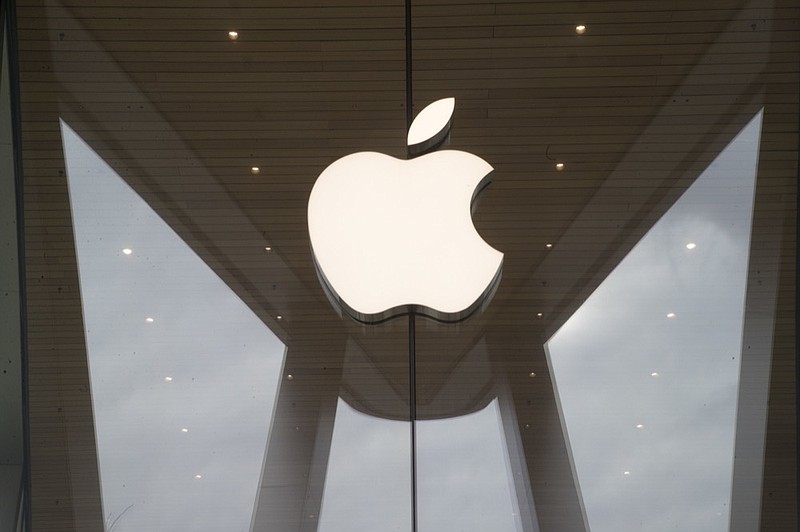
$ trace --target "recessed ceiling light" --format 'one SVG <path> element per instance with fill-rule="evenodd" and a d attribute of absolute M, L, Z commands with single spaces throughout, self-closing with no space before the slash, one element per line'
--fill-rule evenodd
<path fill-rule="evenodd" d="M 268 246 L 265 246 L 264 250 L 268 253 L 272 251 L 272 247 Z"/>
<path fill-rule="evenodd" d="M 281 315 L 276 315 L 276 320 L 280 321 L 283 320 L 283 316 Z"/>
<path fill-rule="evenodd" d="M 174 379 L 170 376 L 166 376 L 165 378 L 164 376 L 164 380 L 167 382 L 170 382 Z"/>
<path fill-rule="evenodd" d="M 632 473 L 629 471 L 625 471 L 624 470 L 623 475 L 628 476 Z"/>
<path fill-rule="evenodd" d="M 561 171 L 565 168 L 565 164 L 561 162 L 555 164 L 555 167 L 557 171 Z"/>
<path fill-rule="evenodd" d="M 534 372 L 530 372 L 529 375 L 530 378 L 534 378 L 536 377 L 536 373 Z"/>
<path fill-rule="evenodd" d="M 651 377 L 659 377 L 659 373 L 657 372 L 653 372 L 649 375 L 651 375 Z"/>
<path fill-rule="evenodd" d="M 229 39 L 232 40 L 237 40 L 239 36 L 238 32 L 236 31 L 229 31 L 228 34 Z"/>
<path fill-rule="evenodd" d="M 256 166 L 252 166 L 250 170 L 252 174 L 259 174 L 260 172 L 260 168 Z"/>
<path fill-rule="evenodd" d="M 643 424 L 638 424 L 637 423 L 636 428 L 639 429 L 643 428 Z"/>
<path fill-rule="evenodd" d="M 584 25 L 577 25 L 575 28 L 575 32 L 580 35 L 584 34 L 586 30 L 586 26 Z"/>
<path fill-rule="evenodd" d="M 147 317 L 146 319 L 145 317 L 145 322 L 148 323 L 154 323 L 154 319 L 151 317 Z"/>
<path fill-rule="evenodd" d="M 190 432 L 188 428 L 183 428 L 182 427 L 181 432 L 186 433 Z"/>
<path fill-rule="evenodd" d="M 671 312 L 666 315 L 667 318 L 674 318 L 676 316 L 674 312 Z"/>
<path fill-rule="evenodd" d="M 293 375 L 291 374 L 287 374 L 286 378 L 288 379 L 286 380 L 290 380 L 290 381 L 294 379 Z"/>
<path fill-rule="evenodd" d="M 196 479 L 202 479 L 202 475 L 198 474 L 193 477 Z"/>
<path fill-rule="evenodd" d="M 551 249 L 553 248 L 553 244 L 552 243 L 549 243 L 545 244 L 545 246 L 547 249 Z"/>
<path fill-rule="evenodd" d="M 123 250 L 122 248 L 122 253 L 126 255 L 128 255 L 132 254 L 132 249 L 128 248 L 124 248 Z"/>
<path fill-rule="evenodd" d="M 686 248 L 690 250 L 692 250 L 696 248 L 696 244 L 694 242 L 690 242 L 686 244 Z"/>
<path fill-rule="evenodd" d="M 536 314 L 537 318 L 541 318 L 543 317 L 543 313 L 541 312 L 539 312 Z"/>

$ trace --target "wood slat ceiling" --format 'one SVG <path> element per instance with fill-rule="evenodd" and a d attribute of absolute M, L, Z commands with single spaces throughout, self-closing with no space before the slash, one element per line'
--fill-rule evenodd
<path fill-rule="evenodd" d="M 266 458 L 254 530 L 315 530 L 324 472 L 313 459 L 319 433 L 293 431 L 295 426 L 327 427 L 339 394 L 366 412 L 398 419 L 408 415 L 403 323 L 386 324 L 376 332 L 339 319 L 322 292 L 310 257 L 305 208 L 313 181 L 332 160 L 355 151 L 374 150 L 404 157 L 405 97 L 404 5 L 396 1 L 289 2 L 280 7 L 250 0 L 227 3 L 179 0 L 114 2 L 23 0 L 17 2 L 25 173 L 34 530 L 103 530 L 80 298 L 58 118 L 63 118 L 152 206 L 289 347 L 287 371 L 306 376 L 279 396 L 272 444 Z M 790 0 L 725 0 L 708 4 L 687 1 L 475 2 L 438 0 L 413 2 L 413 98 L 416 110 L 445 95 L 458 99 L 451 144 L 489 160 L 497 171 L 473 218 L 484 239 L 505 253 L 503 281 L 488 311 L 454 328 L 427 324 L 419 329 L 419 415 L 431 418 L 468 413 L 487 403 L 499 382 L 506 382 L 517 417 L 538 428 L 521 436 L 541 531 L 585 530 L 542 346 L 759 108 L 765 107 L 753 242 L 771 253 L 751 256 L 751 276 L 762 268 L 773 273 L 778 299 L 761 301 L 759 291 L 748 296 L 753 306 L 777 305 L 760 531 L 796 529 L 794 370 L 795 213 L 798 109 L 798 3 Z M 481 339 L 487 343 L 492 374 L 488 384 L 478 373 L 459 395 L 433 401 L 448 374 Z M 348 361 L 347 338 L 356 339 L 398 397 L 370 388 L 357 362 Z M 573 33 L 577 22 L 588 25 L 584 36 Z M 234 43 L 225 34 L 234 28 L 241 34 Z M 566 163 L 564 172 L 554 171 L 555 159 Z M 538 376 L 533 387 L 527 375 L 534 368 Z M 734 516 L 735 526 L 754 516 Z"/>

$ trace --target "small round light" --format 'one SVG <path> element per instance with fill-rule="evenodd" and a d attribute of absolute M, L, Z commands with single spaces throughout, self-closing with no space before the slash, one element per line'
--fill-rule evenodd
<path fill-rule="evenodd" d="M 535 378 L 537 374 L 534 372 L 530 372 L 529 375 L 530 378 Z"/>
<path fill-rule="evenodd" d="M 268 253 L 270 253 L 272 251 L 272 247 L 270 246 L 265 246 L 264 250 Z"/>
<path fill-rule="evenodd" d="M 636 427 L 637 429 L 641 429 L 643 428 L 643 424 L 637 424 Z"/>
<path fill-rule="evenodd" d="M 276 320 L 280 321 L 283 320 L 283 316 L 281 315 L 276 315 Z"/>
<path fill-rule="evenodd" d="M 623 475 L 628 476 L 632 473 L 629 471 L 625 471 L 624 470 Z"/>
<path fill-rule="evenodd" d="M 124 248 L 123 250 L 122 248 L 122 253 L 126 255 L 131 255 L 132 253 L 132 249 L 128 248 Z"/>
<path fill-rule="evenodd" d="M 538 312 L 536 315 L 537 318 L 541 318 L 543 317 L 543 313 L 542 312 Z"/>
<path fill-rule="evenodd" d="M 696 244 L 694 242 L 690 242 L 686 244 L 686 248 L 689 250 L 692 250 L 696 248 Z"/>
<path fill-rule="evenodd" d="M 202 479 L 202 475 L 198 474 L 193 477 L 196 479 Z"/>
<path fill-rule="evenodd" d="M 256 166 L 254 166 L 250 168 L 251 173 L 255 175 L 260 173 L 260 168 Z"/>
<path fill-rule="evenodd" d="M 553 248 L 553 244 L 552 243 L 549 243 L 545 244 L 545 246 L 547 249 L 551 249 Z"/>
<path fill-rule="evenodd" d="M 145 322 L 148 323 L 154 323 L 154 319 L 151 317 L 147 317 L 146 319 L 145 317 Z"/>
<path fill-rule="evenodd" d="M 239 35 L 237 31 L 229 31 L 228 34 L 229 39 L 234 41 L 238 39 Z"/>
<path fill-rule="evenodd" d="M 557 171 L 563 171 L 565 167 L 565 164 L 560 162 L 555 164 L 555 167 Z"/>
<path fill-rule="evenodd" d="M 649 375 L 652 377 L 659 377 L 659 373 L 657 372 L 653 372 Z"/>
<path fill-rule="evenodd" d="M 671 319 L 676 317 L 674 316 L 676 316 L 674 312 L 671 312 L 667 314 L 666 317 Z"/>
<path fill-rule="evenodd" d="M 173 378 L 170 376 L 166 376 L 165 378 L 164 376 L 164 381 L 169 382 L 173 381 Z"/>
<path fill-rule="evenodd" d="M 286 378 L 288 379 L 286 380 L 290 380 L 290 381 L 294 379 L 294 376 L 291 374 L 287 374 Z"/>
<path fill-rule="evenodd" d="M 586 26 L 584 25 L 577 25 L 575 28 L 575 32 L 580 35 L 584 34 L 586 30 Z"/>

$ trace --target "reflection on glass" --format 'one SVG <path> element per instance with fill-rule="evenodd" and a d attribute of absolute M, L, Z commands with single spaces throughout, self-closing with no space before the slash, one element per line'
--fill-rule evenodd
<path fill-rule="evenodd" d="M 737 136 L 546 345 L 564 427 L 571 448 L 573 467 L 581 489 L 586 521 L 593 532 L 692 530 L 728 531 L 732 477 L 735 419 L 742 347 L 742 334 L 751 221 L 761 123 L 761 112 Z"/>
<path fill-rule="evenodd" d="M 219 278 L 99 156 L 62 121 L 62 131 L 75 233 L 94 409 L 106 529 L 116 531 L 246 531 L 249 526 L 284 355 L 284 346 Z"/>
<path fill-rule="evenodd" d="M 360 413 L 340 398 L 337 407 L 318 528 L 319 532 L 385 531 L 408 532 L 411 528 L 410 422 L 388 420 Z"/>
<path fill-rule="evenodd" d="M 484 409 L 466 416 L 417 422 L 417 487 L 419 531 L 467 530 L 523 531 L 497 398 Z M 343 532 L 376 530 L 407 531 L 411 529 L 410 422 L 383 419 L 359 412 L 340 399 L 338 403 L 325 483 L 318 532 Z"/>

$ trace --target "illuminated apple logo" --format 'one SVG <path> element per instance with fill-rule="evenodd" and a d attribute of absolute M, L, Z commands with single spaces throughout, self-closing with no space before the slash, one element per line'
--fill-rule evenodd
<path fill-rule="evenodd" d="M 504 254 L 489 246 L 478 234 L 472 222 L 472 206 L 477 195 L 489 182 L 493 168 L 484 160 L 467 152 L 452 150 L 434 151 L 447 139 L 455 100 L 448 98 L 433 103 L 424 109 L 413 122 L 408 135 L 410 160 L 401 160 L 377 152 L 361 152 L 342 157 L 326 168 L 318 178 L 311 192 L 308 205 L 308 221 L 311 245 L 317 271 L 329 298 L 353 318 L 366 323 L 379 322 L 412 310 L 442 321 L 458 321 L 468 316 L 490 298 L 499 282 Z"/>

